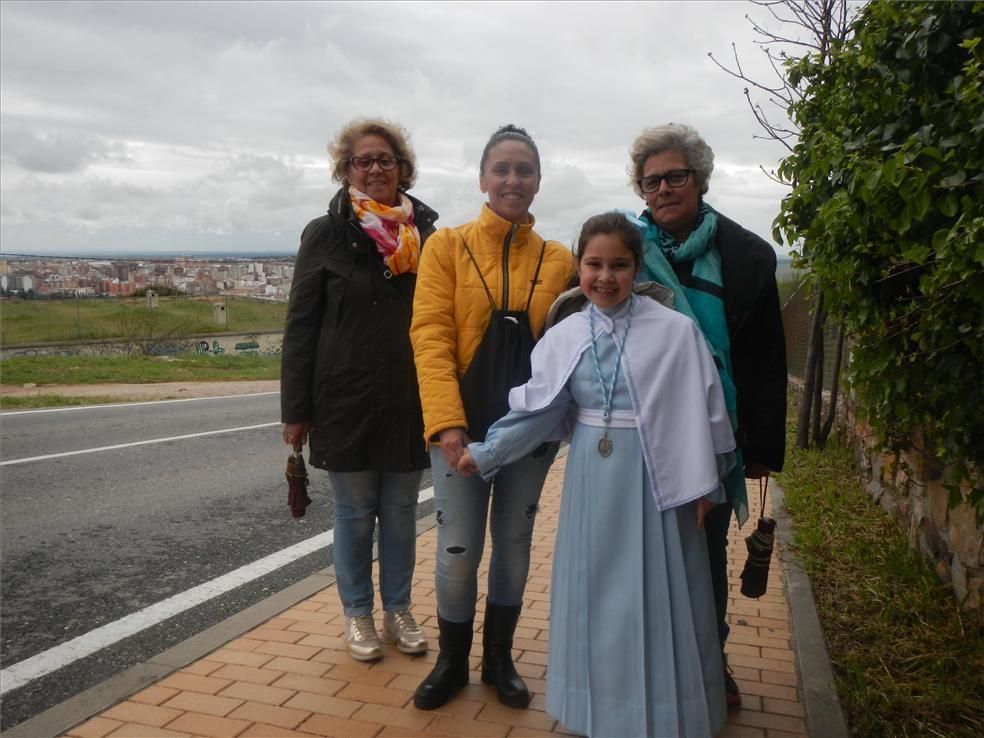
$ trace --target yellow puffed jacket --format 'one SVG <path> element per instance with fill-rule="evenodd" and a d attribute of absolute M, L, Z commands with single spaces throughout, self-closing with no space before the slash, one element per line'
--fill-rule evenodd
<path fill-rule="evenodd" d="M 459 389 L 459 379 L 466 371 L 486 329 L 492 310 L 487 294 L 475 266 L 464 247 L 465 241 L 478 264 L 498 309 L 502 309 L 503 290 L 508 290 L 508 310 L 523 310 L 526 304 L 544 240 L 533 229 L 533 223 L 515 225 L 495 214 L 486 204 L 477 220 L 455 228 L 439 229 L 428 239 L 419 264 L 411 330 L 411 337 L 423 411 L 425 440 L 433 442 L 441 431 L 454 427 L 468 427 Z M 557 296 L 566 289 L 573 273 L 573 254 L 560 243 L 548 241 L 529 310 L 530 325 L 535 339 L 540 337 L 548 310 Z"/>

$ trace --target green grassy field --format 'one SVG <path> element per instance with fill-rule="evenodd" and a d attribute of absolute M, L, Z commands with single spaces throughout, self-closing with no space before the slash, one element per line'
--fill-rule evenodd
<path fill-rule="evenodd" d="M 88 396 L 82 397 L 53 394 L 45 394 L 21 397 L 0 396 L 0 410 L 10 410 L 93 405 L 111 404 L 124 401 L 118 398 L 106 396 Z"/>
<path fill-rule="evenodd" d="M 149 311 L 143 298 L 126 299 L 4 300 L 0 305 L 0 345 L 5 347 L 36 343 L 127 338 L 152 322 L 157 335 L 191 335 L 221 332 L 259 332 L 283 329 L 287 304 L 230 299 L 227 308 L 228 326 L 217 326 L 213 320 L 213 303 L 225 302 L 223 298 L 160 297 L 157 310 Z"/>
<path fill-rule="evenodd" d="M 128 357 L 62 356 L 19 357 L 0 361 L 0 383 L 15 385 L 32 383 L 40 387 L 51 384 L 81 384 L 240 381 L 278 379 L 280 375 L 280 357 L 259 355 L 200 355 L 190 353 L 175 357 L 132 356 Z"/>

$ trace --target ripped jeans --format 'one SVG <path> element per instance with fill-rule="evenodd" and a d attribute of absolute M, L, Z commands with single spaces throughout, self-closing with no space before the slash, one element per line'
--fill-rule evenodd
<path fill-rule="evenodd" d="M 434 487 L 434 497 L 438 528 L 438 545 L 435 577 L 438 611 L 441 617 L 452 622 L 466 622 L 475 616 L 477 593 L 477 571 L 483 555 L 486 525 L 491 507 L 490 527 L 492 550 L 489 568 L 488 601 L 498 605 L 509 606 L 522 604 L 529 567 L 532 534 L 543 484 L 557 451 L 556 444 L 550 444 L 547 451 L 538 457 L 529 456 L 503 467 L 490 484 L 477 475 L 465 478 L 456 473 L 449 477 L 445 476 L 450 468 L 437 445 L 430 449 Z"/>

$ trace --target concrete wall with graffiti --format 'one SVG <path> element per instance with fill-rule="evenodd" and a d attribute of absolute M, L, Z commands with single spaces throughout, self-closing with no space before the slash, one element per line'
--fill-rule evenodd
<path fill-rule="evenodd" d="M 218 355 L 222 354 L 235 355 L 249 354 L 270 355 L 281 355 L 283 334 L 279 331 L 243 334 L 222 334 L 195 336 L 186 338 L 143 341 L 101 341 L 70 343 L 52 343 L 0 348 L 0 360 L 24 356 L 114 356 L 134 354 L 169 356 L 190 352 L 201 354 Z"/>

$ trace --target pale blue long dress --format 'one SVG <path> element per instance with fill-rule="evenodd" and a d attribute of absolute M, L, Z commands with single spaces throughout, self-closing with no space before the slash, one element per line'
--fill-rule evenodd
<path fill-rule="evenodd" d="M 696 502 L 661 512 L 655 506 L 637 432 L 634 428 L 609 429 L 614 452 L 604 459 L 596 448 L 603 429 L 579 423 L 574 427 L 567 462 L 552 574 L 546 709 L 569 730 L 596 738 L 711 738 L 724 726 L 726 715 L 721 657 L 704 532 L 696 528 Z M 583 354 L 566 387 L 548 408 L 533 414 L 510 413 L 492 428 L 485 443 L 468 446 L 483 475 L 493 474 L 498 465 L 530 452 L 554 429 L 573 403 L 582 408 L 601 409 L 602 396 L 590 349 Z M 598 346 L 602 373 L 609 382 L 617 351 L 610 336 L 600 336 Z M 621 374 L 613 396 L 613 409 L 632 410 L 629 395 Z M 615 316 L 618 336 L 623 335 L 625 304 Z"/>

